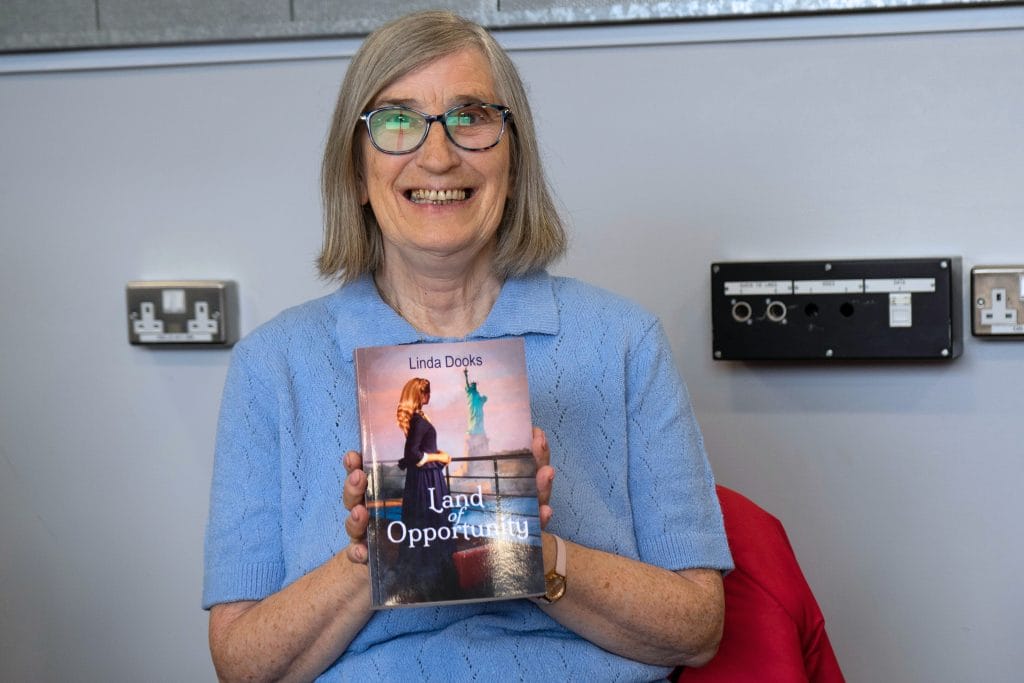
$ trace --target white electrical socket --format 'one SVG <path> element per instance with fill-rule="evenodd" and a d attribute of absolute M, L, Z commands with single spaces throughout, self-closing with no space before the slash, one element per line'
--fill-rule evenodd
<path fill-rule="evenodd" d="M 209 317 L 209 304 L 205 301 L 199 301 L 194 304 L 194 313 L 195 317 L 187 321 L 187 329 L 189 333 L 197 334 L 195 333 L 217 334 L 219 327 L 217 319 Z"/>
<path fill-rule="evenodd" d="M 982 325 L 1007 324 L 1013 325 L 1017 323 L 1017 313 L 1016 309 L 1007 309 L 1007 293 L 1005 289 L 999 288 L 993 288 L 991 291 L 991 298 L 990 307 L 981 311 Z"/>
<path fill-rule="evenodd" d="M 155 306 L 153 302 L 145 301 L 140 304 L 140 317 L 133 317 L 133 330 L 137 335 L 152 334 L 160 334 L 164 332 L 164 325 L 163 321 L 155 318 Z"/>
<path fill-rule="evenodd" d="M 974 314 L 972 318 L 972 334 L 981 337 L 1024 338 L 1024 266 L 978 266 L 972 269 L 972 298 L 974 302 Z"/>

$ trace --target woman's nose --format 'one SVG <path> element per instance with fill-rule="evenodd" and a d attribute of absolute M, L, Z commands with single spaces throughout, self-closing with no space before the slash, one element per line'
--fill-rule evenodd
<path fill-rule="evenodd" d="M 418 162 L 422 167 L 435 173 L 445 171 L 461 162 L 456 146 L 448 139 L 443 126 L 440 121 L 435 121 L 428 132 L 426 140 L 418 151 Z"/>

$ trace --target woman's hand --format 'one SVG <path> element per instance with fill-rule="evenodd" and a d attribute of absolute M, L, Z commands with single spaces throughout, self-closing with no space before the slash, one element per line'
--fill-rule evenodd
<path fill-rule="evenodd" d="M 360 452 L 350 451 L 345 454 L 343 461 L 347 474 L 343 489 L 343 503 L 349 514 L 345 522 L 345 528 L 350 538 L 350 542 L 345 554 L 351 562 L 359 564 L 366 564 L 368 560 L 368 552 L 366 542 L 366 534 L 369 518 L 369 514 L 365 504 L 365 494 L 367 486 L 367 477 L 362 468 L 362 460 Z"/>
<path fill-rule="evenodd" d="M 544 431 L 534 426 L 533 430 L 532 449 L 537 465 L 536 481 L 538 493 L 539 514 L 542 530 L 546 527 L 552 516 L 553 512 L 549 504 L 555 473 L 554 469 L 550 464 L 550 450 Z"/>
<path fill-rule="evenodd" d="M 438 463 L 442 465 L 447 465 L 451 462 L 451 457 L 447 452 L 441 451 L 434 453 L 425 453 L 421 459 L 416 465 L 418 467 L 422 467 L 429 463 Z"/>

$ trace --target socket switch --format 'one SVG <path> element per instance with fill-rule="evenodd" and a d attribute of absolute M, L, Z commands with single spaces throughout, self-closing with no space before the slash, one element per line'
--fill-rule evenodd
<path fill-rule="evenodd" d="M 1011 339 L 1024 339 L 1024 266 L 977 266 L 972 269 L 972 298 L 974 305 L 972 320 L 972 335 L 980 337 L 1004 338 Z"/>
<path fill-rule="evenodd" d="M 164 281 L 134 281 L 127 284 L 128 337 L 131 344 L 150 345 L 175 345 L 230 346 L 237 340 L 237 288 L 232 280 L 168 280 Z"/>

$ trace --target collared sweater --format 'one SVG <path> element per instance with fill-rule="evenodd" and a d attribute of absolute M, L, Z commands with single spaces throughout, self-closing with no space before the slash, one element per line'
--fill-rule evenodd
<path fill-rule="evenodd" d="M 554 513 L 547 530 L 580 544 L 673 570 L 702 567 L 726 570 L 733 568 L 713 480 L 696 419 L 658 318 L 624 299 L 578 281 L 539 273 L 506 281 L 487 319 L 468 339 L 524 337 L 533 423 L 546 432 L 557 477 L 550 502 Z M 250 334 L 234 347 L 221 405 L 206 542 L 203 606 L 267 597 L 325 562 L 348 544 L 342 498 L 344 452 L 361 449 L 352 351 L 357 347 L 443 341 L 417 331 L 382 301 L 370 277 L 363 277 L 331 294 L 287 310 Z M 579 679 L 633 681 L 663 679 L 671 670 L 613 655 L 559 625 L 528 599 L 377 611 L 339 659 L 318 680 L 530 681 Z M 617 590 L 644 591 L 644 586 L 620 586 Z"/>

